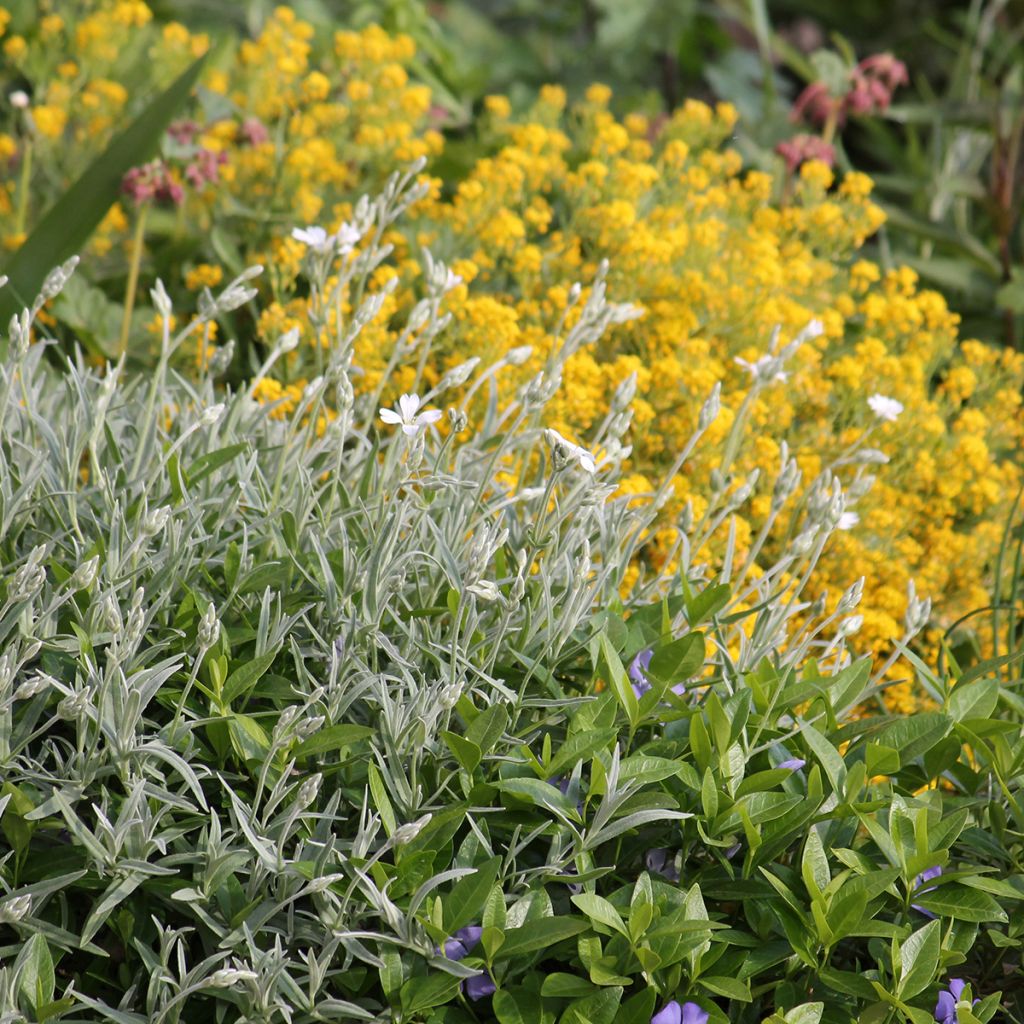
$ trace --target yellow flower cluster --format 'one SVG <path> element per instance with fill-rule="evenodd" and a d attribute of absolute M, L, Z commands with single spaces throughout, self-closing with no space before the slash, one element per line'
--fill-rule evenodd
<path fill-rule="evenodd" d="M 573 107 L 558 86 L 544 88 L 531 108 L 516 116 L 506 97 L 487 97 L 476 131 L 479 155 L 448 192 L 433 178 L 429 196 L 383 238 L 395 251 L 370 284 L 377 289 L 395 275 L 400 283 L 357 342 L 358 387 L 375 390 L 398 336 L 394 325 L 423 292 L 419 250 L 426 245 L 463 279 L 445 300 L 453 318 L 423 375 L 428 385 L 473 354 L 490 361 L 521 345 L 534 346 L 533 358 L 504 377 L 509 390 L 537 373 L 551 349 L 574 282 L 592 281 L 602 258 L 610 260 L 609 293 L 644 308 L 644 317 L 615 327 L 598 345 L 573 354 L 549 414 L 552 427 L 583 442 L 606 413 L 615 388 L 636 373 L 632 462 L 622 493 L 645 494 L 694 429 L 698 409 L 716 381 L 722 381 L 722 412 L 704 443 L 679 472 L 664 527 L 655 537 L 655 558 L 669 559 L 676 540 L 671 518 L 690 502 L 699 519 L 730 427 L 751 388 L 750 365 L 767 352 L 776 328 L 784 344 L 815 317 L 825 330 L 792 356 L 786 380 L 760 391 L 749 406 L 745 441 L 729 468 L 739 478 L 760 469 L 763 484 L 737 514 L 734 542 L 741 558 L 770 514 L 771 487 L 785 439 L 802 469 L 804 486 L 858 442 L 883 451 L 891 461 L 868 468 L 877 478 L 852 506 L 860 522 L 835 536 L 810 589 L 837 597 L 858 576 L 866 577 L 861 643 L 882 656 L 900 633 L 909 579 L 934 599 L 940 627 L 987 603 L 992 565 L 1009 499 L 1019 485 L 1021 468 L 1007 457 L 1022 441 L 1022 356 L 958 338 L 958 317 L 907 268 L 886 271 L 857 253 L 884 220 L 865 175 L 851 172 L 837 182 L 825 164 L 808 162 L 792 180 L 745 167 L 728 143 L 738 117 L 732 105 L 688 101 L 669 117 L 613 116 L 608 88 L 597 84 Z M 184 282 L 190 290 L 218 284 L 223 247 L 210 250 L 211 229 L 230 234 L 245 263 L 265 263 L 269 290 L 255 332 L 267 344 L 297 326 L 308 346 L 315 342 L 299 277 L 304 248 L 288 236 L 294 225 L 318 223 L 331 231 L 398 166 L 442 152 L 442 111 L 432 105 L 430 89 L 412 79 L 413 40 L 375 28 L 319 34 L 287 8 L 277 8 L 259 33 L 206 72 L 205 87 L 225 102 L 207 102 L 198 141 L 227 157 L 218 186 L 189 197 L 182 220 L 195 232 L 195 252 Z M 154 65 L 173 70 L 206 43 L 180 26 L 151 25 L 142 0 L 97 0 L 81 18 L 47 22 L 5 54 L 35 74 L 34 53 L 48 54 L 31 113 L 39 135 L 97 147 L 125 102 L 107 42 L 149 31 Z M 302 394 L 303 350 L 288 360 L 289 383 L 262 381 L 255 395 L 284 416 Z M 94 243 L 100 251 L 124 243 L 130 225 L 115 207 Z M 894 423 L 878 419 L 866 401 L 876 393 L 901 402 L 905 410 Z M 891 704 L 905 711 L 917 706 L 908 686 L 895 686 Z M 0 136 L 0 160 L 12 158 L 23 142 L 15 133 Z M 9 224 L 13 185 L 0 195 L 0 223 Z M 785 541 L 786 516 L 766 547 L 769 557 Z M 864 479 L 866 467 L 845 466 L 845 480 Z"/>

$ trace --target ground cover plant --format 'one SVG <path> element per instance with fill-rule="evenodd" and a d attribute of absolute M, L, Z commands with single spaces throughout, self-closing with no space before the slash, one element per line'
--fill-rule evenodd
<path fill-rule="evenodd" d="M 864 586 L 853 581 L 834 610 L 805 601 L 802 587 L 844 514 L 845 496 L 829 466 L 795 519 L 792 538 L 762 575 L 734 543 L 737 496 L 711 490 L 706 513 L 680 525 L 679 557 L 620 598 L 633 551 L 647 544 L 668 483 L 645 500 L 618 487 L 632 434 L 631 380 L 585 448 L 542 424 L 572 358 L 638 312 L 607 297 L 605 273 L 566 298 L 577 313 L 543 370 L 501 406 L 498 380 L 530 353 L 464 363 L 431 387 L 416 373 L 394 408 L 353 389 L 353 357 L 386 297 L 364 288 L 390 257 L 382 232 L 427 190 L 406 173 L 329 242 L 314 236 L 303 267 L 328 336 L 323 371 L 282 416 L 253 395 L 299 339 L 293 330 L 275 342 L 254 380 L 237 390 L 215 384 L 227 361 L 211 359 L 197 377 L 174 371 L 174 354 L 212 319 L 256 298 L 256 267 L 208 298 L 180 329 L 161 283 L 150 296 L 164 323 L 159 359 L 151 375 L 89 368 L 80 357 L 49 365 L 57 342 L 33 338 L 31 316 L 70 281 L 73 262 L 55 270 L 34 307 L 12 322 L 0 374 L 2 590 L 0 1008 L 5 1020 L 141 1021 L 716 1021 L 988 1020 L 1020 1008 L 1021 701 L 990 664 L 940 677 L 918 665 L 937 710 L 908 717 L 873 712 L 884 675 L 852 652 Z M 395 375 L 442 340 L 459 287 L 446 264 L 425 255 L 428 289 L 410 315 Z M 723 411 L 717 386 L 702 401 L 680 463 L 704 442 Z M 720 571 L 697 559 L 703 532 L 732 533 Z M 929 620 L 927 601 L 913 598 L 904 628 L 907 641 Z M 791 461 L 771 481 L 775 496 L 792 488 Z"/>
<path fill-rule="evenodd" d="M 183 106 L 164 139 L 159 162 L 134 168 L 88 246 L 85 269 L 40 313 L 58 337 L 83 343 L 96 361 L 116 357 L 130 336 L 129 366 L 153 365 L 163 327 L 145 292 L 157 273 L 181 304 L 254 262 L 266 265 L 261 302 L 208 321 L 174 357 L 190 373 L 230 354 L 229 380 L 250 380 L 282 332 L 298 327 L 300 344 L 259 381 L 254 396 L 284 416 L 323 367 L 323 325 L 310 315 L 302 261 L 316 230 L 325 238 L 352 217 L 355 203 L 401 163 L 427 156 L 431 195 L 382 236 L 397 256 L 366 285 L 372 293 L 397 280 L 377 319 L 357 341 L 355 391 L 374 394 L 400 345 L 404 319 L 425 291 L 420 248 L 428 244 L 462 279 L 451 295 L 453 322 L 429 359 L 392 375 L 380 399 L 394 402 L 418 372 L 429 386 L 473 355 L 494 360 L 530 344 L 533 354 L 500 378 L 499 407 L 540 370 L 558 342 L 552 329 L 575 281 L 586 285 L 606 256 L 613 261 L 608 284 L 646 312 L 569 358 L 561 392 L 545 407 L 549 427 L 589 442 L 624 380 L 637 373 L 635 411 L 641 425 L 621 485 L 626 493 L 649 494 L 695 425 L 695 411 L 714 382 L 721 381 L 723 412 L 706 444 L 678 469 L 662 522 L 626 584 L 671 564 L 680 541 L 671 516 L 704 512 L 706 479 L 716 469 L 719 487 L 740 489 L 753 472 L 766 478 L 791 453 L 800 472 L 799 501 L 824 464 L 859 439 L 871 440 L 837 468 L 849 493 L 845 528 L 819 562 L 811 589 L 834 607 L 851 578 L 866 578 L 862 644 L 884 665 L 900 637 L 911 580 L 935 601 L 936 616 L 916 641 L 929 662 L 951 628 L 962 655 L 994 649 L 985 619 L 964 617 L 985 603 L 1019 474 L 1021 357 L 957 335 L 957 316 L 907 268 L 884 269 L 858 252 L 884 219 L 864 174 L 836 177 L 821 161 L 748 172 L 729 144 L 736 129 L 736 109 L 687 101 L 670 118 L 611 114 L 609 90 L 597 85 L 575 106 L 554 86 L 518 113 L 495 95 L 471 129 L 456 129 L 454 106 L 424 83 L 412 38 L 372 28 L 318 33 L 289 8 L 279 8 L 249 40 L 219 42 L 207 59 L 195 105 Z M 4 46 L 25 104 L 11 107 L 6 149 L 20 174 L 29 157 L 53 171 L 29 192 L 17 174 L 8 181 L 11 259 L 16 263 L 25 232 L 104 144 L 115 123 L 149 100 L 120 84 L 140 77 L 166 87 L 211 41 L 175 23 L 156 24 L 143 3 L 101 3 L 36 22 L 11 20 Z M 765 491 L 754 491 L 735 520 L 737 550 L 759 550 L 762 572 L 786 542 L 786 524 Z M 928 694 L 907 684 L 908 666 L 892 662 L 886 699 L 895 710 L 928 707 Z M 785 345 L 813 318 L 825 329 L 768 375 L 772 345 Z M 895 423 L 868 404 L 876 394 L 904 406 Z M 747 437 L 730 451 L 731 422 L 742 409 Z M 726 534 L 713 534 L 706 557 L 721 565 Z M 63 217 L 51 227 L 57 240 L 67 235 Z"/>

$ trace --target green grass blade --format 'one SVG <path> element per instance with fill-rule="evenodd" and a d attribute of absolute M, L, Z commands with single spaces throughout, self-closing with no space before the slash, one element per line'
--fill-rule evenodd
<path fill-rule="evenodd" d="M 119 195 L 123 176 L 130 168 L 146 161 L 155 153 L 161 137 L 172 119 L 185 103 L 199 75 L 205 60 L 205 56 L 199 58 L 169 87 L 152 101 L 125 130 L 113 139 L 106 149 L 46 213 L 3 269 L 10 281 L 0 292 L 0 322 L 6 322 L 11 315 L 32 304 L 49 270 L 81 250 Z"/>

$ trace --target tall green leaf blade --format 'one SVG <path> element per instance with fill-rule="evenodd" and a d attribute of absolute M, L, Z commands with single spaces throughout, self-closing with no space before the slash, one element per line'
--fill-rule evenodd
<path fill-rule="evenodd" d="M 22 308 L 30 307 L 48 274 L 54 267 L 80 251 L 119 195 L 123 176 L 132 167 L 144 162 L 153 155 L 165 130 L 187 99 L 206 61 L 202 55 L 170 87 L 156 97 L 125 130 L 113 139 L 104 151 L 46 213 L 3 269 L 10 281 L 0 292 L 0 321 L 4 322 Z"/>

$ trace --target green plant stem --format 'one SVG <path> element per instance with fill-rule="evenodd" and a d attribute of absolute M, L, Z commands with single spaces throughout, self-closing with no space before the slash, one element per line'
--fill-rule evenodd
<path fill-rule="evenodd" d="M 145 226 L 149 204 L 143 204 L 139 209 L 131 244 L 129 272 L 126 288 L 120 337 L 117 352 L 119 358 L 126 353 L 131 324 L 131 320 L 137 288 L 144 240 Z"/>
<path fill-rule="evenodd" d="M 20 235 L 24 232 L 27 218 L 29 195 L 33 158 L 33 143 L 30 137 L 26 139 L 18 189 L 18 203 L 15 224 L 15 234 Z"/>

